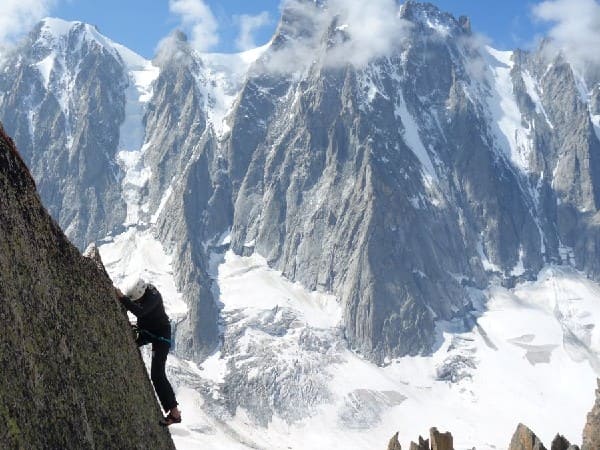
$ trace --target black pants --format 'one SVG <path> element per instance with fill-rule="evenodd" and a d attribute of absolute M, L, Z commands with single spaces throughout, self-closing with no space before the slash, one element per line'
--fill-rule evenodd
<path fill-rule="evenodd" d="M 178 405 L 173 389 L 166 376 L 165 369 L 167 356 L 170 348 L 170 344 L 166 342 L 157 340 L 149 337 L 142 332 L 139 335 L 136 342 L 140 346 L 152 343 L 151 378 L 154 388 L 162 406 L 163 410 L 167 412 Z"/>

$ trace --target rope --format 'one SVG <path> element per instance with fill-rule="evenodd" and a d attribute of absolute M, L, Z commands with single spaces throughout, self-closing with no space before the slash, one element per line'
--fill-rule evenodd
<path fill-rule="evenodd" d="M 136 325 L 135 329 L 138 333 L 146 336 L 150 338 L 151 339 L 161 341 L 171 345 L 171 340 L 167 338 L 160 336 L 154 334 L 144 329 L 138 328 Z"/>

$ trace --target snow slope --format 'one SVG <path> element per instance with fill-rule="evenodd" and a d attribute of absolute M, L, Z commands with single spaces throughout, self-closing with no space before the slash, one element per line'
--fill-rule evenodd
<path fill-rule="evenodd" d="M 538 281 L 523 284 L 511 291 L 497 286 L 485 292 L 473 291 L 478 311 L 470 323 L 443 323 L 439 349 L 431 357 L 408 357 L 393 361 L 384 367 L 374 366 L 347 349 L 339 332 L 341 309 L 334 297 L 306 291 L 268 267 L 261 256 L 239 257 L 229 252 L 216 260 L 214 276 L 224 319 L 224 338 L 228 344 L 199 366 L 171 355 L 169 359 L 169 377 L 173 380 L 184 417 L 184 423 L 170 428 L 178 449 L 312 449 L 336 446 L 349 449 L 383 448 L 396 430 L 404 447 L 419 434 L 427 435 L 430 426 L 453 432 L 456 449 L 505 449 L 518 422 L 526 423 L 546 442 L 550 442 L 556 432 L 562 432 L 571 442 L 579 442 L 586 415 L 593 402 L 593 394 L 599 372 L 600 334 L 594 325 L 600 321 L 600 287 L 568 267 L 548 267 L 542 271 Z M 267 427 L 259 426 L 253 413 L 239 406 L 234 414 L 214 406 L 227 398 L 229 370 L 248 370 L 248 364 L 259 370 L 266 370 L 260 362 L 268 348 L 275 348 L 279 359 L 275 364 L 284 387 L 285 377 L 281 367 L 293 366 L 295 358 L 312 358 L 326 382 L 328 394 L 300 420 L 285 420 L 275 413 Z M 128 273 L 145 269 L 161 290 L 171 315 L 185 312 L 178 305 L 179 295 L 174 288 L 167 257 L 148 233 L 137 234 L 131 230 L 100 248 L 109 273 L 119 282 Z M 287 333 L 267 335 L 254 328 L 252 320 L 275 310 L 283 315 L 290 310 L 294 318 Z M 299 347 L 298 330 L 315 330 L 332 343 L 326 359 Z"/>
<path fill-rule="evenodd" d="M 205 101 L 204 109 L 207 113 L 209 121 L 219 138 L 223 138 L 225 134 L 229 132 L 229 127 L 226 122 L 227 117 L 246 77 L 249 67 L 269 48 L 270 42 L 263 46 L 243 52 L 231 54 L 208 53 L 200 54 L 200 58 L 204 64 L 204 70 L 197 78 L 199 88 L 203 93 L 203 97 Z"/>
<path fill-rule="evenodd" d="M 522 124 L 522 116 L 516 100 L 511 74 L 514 64 L 512 60 L 513 52 L 509 51 L 499 51 L 490 47 L 486 47 L 487 52 L 484 56 L 491 71 L 491 90 L 488 100 L 488 106 L 491 113 L 491 123 L 496 145 L 516 167 L 526 172 L 530 170 L 530 156 L 533 150 L 530 131 L 525 129 Z M 535 94 L 534 85 L 528 85 L 531 93 Z M 541 102 L 537 102 L 535 107 L 540 107 Z M 538 95 L 534 95 L 535 100 Z"/>
<path fill-rule="evenodd" d="M 331 377 L 329 387 L 333 394 L 331 402 L 324 402 L 313 416 L 292 425 L 276 418 L 263 430 L 243 415 L 234 417 L 228 424 L 243 441 L 255 443 L 243 448 L 308 449 L 336 446 L 349 449 L 384 448 L 388 439 L 399 429 L 401 444 L 406 445 L 420 433 L 426 435 L 431 425 L 454 432 L 456 449 L 476 448 L 481 449 L 505 448 L 518 422 L 525 422 L 546 442 L 550 442 L 558 430 L 573 442 L 579 442 L 586 415 L 592 404 L 597 375 L 600 340 L 594 325 L 600 318 L 600 288 L 569 268 L 549 267 L 541 273 L 539 281 L 522 285 L 511 291 L 498 287 L 486 291 L 487 305 L 481 304 L 480 315 L 469 330 L 461 323 L 447 323 L 440 349 L 430 357 L 402 358 L 382 368 L 367 362 L 343 347 L 339 351 L 339 362 L 320 368 Z M 301 311 L 304 307 L 306 294 L 298 295 L 297 287 L 281 279 L 273 290 L 273 272 L 249 258 L 227 257 L 219 270 L 218 282 L 225 308 L 241 308 L 250 315 L 260 308 L 270 308 L 271 304 L 253 301 L 252 292 L 267 289 L 269 300 L 272 294 Z M 217 448 L 221 437 L 188 429 L 184 448 Z M 322 314 L 329 317 L 332 303 L 322 303 Z M 298 349 L 291 345 L 286 350 L 292 357 Z M 197 405 L 183 405 L 196 413 Z M 210 418 L 202 417 L 203 424 L 210 423 Z M 224 386 L 216 384 L 216 393 Z"/>
<path fill-rule="evenodd" d="M 153 95 L 153 82 L 158 78 L 160 69 L 147 60 L 118 44 L 113 44 L 123 61 L 128 75 L 129 83 L 126 92 L 125 119 L 120 128 L 120 140 L 118 146 L 117 162 L 121 167 L 125 175 L 122 181 L 122 193 L 127 209 L 125 226 L 136 225 L 139 221 L 140 210 L 148 213 L 149 207 L 144 201 L 142 193 L 151 176 L 151 170 L 144 165 L 144 153 L 149 146 L 144 142 L 145 136 L 144 116 L 146 112 L 146 108 Z"/>

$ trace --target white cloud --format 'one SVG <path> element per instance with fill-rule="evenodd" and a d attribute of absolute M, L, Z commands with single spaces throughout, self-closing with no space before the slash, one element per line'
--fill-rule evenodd
<path fill-rule="evenodd" d="M 571 62 L 577 65 L 594 64 L 600 64 L 600 8 L 600 3 L 595 0 L 547 0 L 533 7 L 534 17 L 542 21 L 549 22 L 553 24 L 549 32 L 549 36 Z"/>
<path fill-rule="evenodd" d="M 279 72 L 294 72 L 316 61 L 320 61 L 327 66 L 342 66 L 346 64 L 362 67 L 375 58 L 390 54 L 398 46 L 408 30 L 409 23 L 399 17 L 399 6 L 396 0 L 371 0 L 367 3 L 363 0 L 329 0 L 326 5 L 304 0 L 287 0 L 284 4 L 284 12 L 288 20 L 282 24 L 280 31 L 288 37 L 285 47 L 277 50 L 271 54 L 267 65 L 268 69 Z M 325 48 L 323 40 L 328 38 L 332 23 L 336 25 L 333 42 L 329 42 L 329 47 Z"/>
<path fill-rule="evenodd" d="M 377 57 L 390 54 L 406 34 L 408 23 L 399 18 L 399 8 L 396 0 L 371 0 L 367 2 L 363 0 L 330 0 L 331 13 L 338 16 L 338 24 L 343 27 L 349 39 L 334 48 L 329 61 L 335 64 L 349 62 L 356 66 L 364 66 L 371 60 Z"/>
<path fill-rule="evenodd" d="M 51 8 L 56 2 L 55 0 L 0 0 L 0 45 L 6 45 L 23 34 L 29 32 L 38 21 L 47 15 Z"/>
<path fill-rule="evenodd" d="M 459 41 L 465 52 L 465 67 L 470 79 L 480 82 L 488 81 L 489 71 L 489 64 L 483 56 L 488 52 L 487 47 L 492 47 L 492 40 L 486 35 L 479 33 L 473 33 L 469 35 L 462 36 Z"/>
<path fill-rule="evenodd" d="M 190 43 L 193 48 L 201 52 L 208 51 L 219 43 L 218 28 L 218 23 L 209 6 L 203 0 L 169 0 L 169 8 L 172 13 L 180 16 L 183 28 L 190 33 Z"/>
<path fill-rule="evenodd" d="M 236 40 L 236 46 L 241 50 L 248 50 L 257 47 L 254 38 L 254 33 L 259 29 L 271 23 L 271 19 L 269 14 L 266 10 L 257 15 L 246 15 L 236 16 L 236 22 L 238 22 L 240 27 L 240 32 Z"/>

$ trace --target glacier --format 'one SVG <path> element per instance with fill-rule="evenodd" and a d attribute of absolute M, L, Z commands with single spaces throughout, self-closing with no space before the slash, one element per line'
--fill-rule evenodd
<path fill-rule="evenodd" d="M 600 333 L 595 325 L 600 319 L 600 286 L 569 266 L 545 266 L 536 281 L 522 283 L 512 290 L 497 286 L 471 292 L 477 308 L 467 328 L 463 319 L 440 324 L 440 349 L 432 355 L 391 359 L 382 366 L 375 365 L 346 347 L 340 327 L 341 312 L 338 300 L 330 294 L 311 292 L 285 278 L 257 254 L 245 257 L 228 252 L 214 256 L 211 274 L 221 307 L 222 331 L 226 344 L 200 364 L 170 355 L 167 366 L 186 420 L 170 428 L 177 449 L 303 449 L 339 446 L 350 449 L 381 448 L 397 430 L 401 444 L 407 445 L 416 433 L 426 434 L 430 426 L 452 430 L 456 448 L 503 449 L 519 420 L 530 425 L 543 441 L 551 441 L 558 430 L 573 443 L 579 441 L 600 367 Z M 110 275 L 117 283 L 139 268 L 160 288 L 172 319 L 178 321 L 186 310 L 173 284 L 172 271 L 159 243 L 147 234 L 135 238 L 131 231 L 129 240 L 103 244 L 100 249 Z M 257 378 L 256 393 L 274 388 L 268 383 L 279 383 L 277 390 L 291 389 L 305 394 L 304 401 L 289 402 L 264 425 L 256 405 L 227 410 L 228 379 L 231 372 L 242 373 L 245 384 Z M 318 335 L 317 346 L 306 346 L 302 335 Z M 282 393 L 273 393 L 273 403 Z"/>

